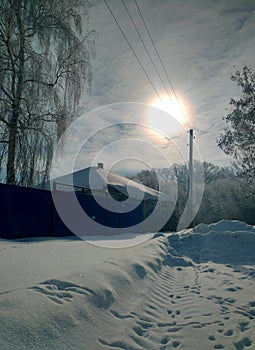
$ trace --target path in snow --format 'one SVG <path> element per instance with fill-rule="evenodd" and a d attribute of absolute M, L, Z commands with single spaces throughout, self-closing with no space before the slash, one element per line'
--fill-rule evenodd
<path fill-rule="evenodd" d="M 4 350 L 130 350 L 167 350 L 171 349 L 202 350 L 224 349 L 229 350 L 255 350 L 255 228 L 244 223 L 224 221 L 213 225 L 200 225 L 194 229 L 174 234 L 157 235 L 149 241 L 134 247 L 125 249 L 106 249 L 92 246 L 78 240 L 61 239 L 29 242 L 0 242 L 0 269 L 1 275 L 0 298 L 0 348 Z"/>
<path fill-rule="evenodd" d="M 138 305 L 131 307 L 130 312 L 120 314 L 114 309 L 109 310 L 113 316 L 118 318 L 122 328 L 126 330 L 125 341 L 117 337 L 100 338 L 99 342 L 109 349 L 158 349 L 162 350 L 169 349 L 234 349 L 238 350 L 255 348 L 254 320 L 255 316 L 255 294 L 252 302 L 242 290 L 246 289 L 252 291 L 255 287 L 255 283 L 249 276 L 238 271 L 229 266 L 210 264 L 195 264 L 187 267 L 180 266 L 176 267 L 166 266 L 156 275 L 156 279 L 151 281 L 151 289 L 146 299 Z"/>

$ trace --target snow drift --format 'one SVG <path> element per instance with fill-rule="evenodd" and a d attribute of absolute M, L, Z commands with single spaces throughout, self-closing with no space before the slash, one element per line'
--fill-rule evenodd
<path fill-rule="evenodd" d="M 84 349 L 88 350 L 119 349 L 131 350 L 148 349 L 158 350 L 171 349 L 255 349 L 255 253 L 255 228 L 239 221 L 221 221 L 212 225 L 199 225 L 195 228 L 176 233 L 156 234 L 148 241 L 130 248 L 111 249 L 95 246 L 74 238 L 14 242 L 2 240 L 0 244 L 1 253 L 0 258 L 1 283 L 0 292 L 0 348 L 4 350 L 11 349 Z"/>

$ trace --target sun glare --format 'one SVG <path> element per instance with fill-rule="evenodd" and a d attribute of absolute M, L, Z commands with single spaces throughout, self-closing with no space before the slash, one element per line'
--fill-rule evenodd
<path fill-rule="evenodd" d="M 153 128 L 159 130 L 159 139 L 163 137 L 160 136 L 160 132 L 170 137 L 171 137 L 183 131 L 183 129 L 188 129 L 189 118 L 187 111 L 188 104 L 181 98 L 177 100 L 175 96 L 163 95 L 159 99 L 159 97 L 150 100 L 148 104 L 156 108 L 151 110 L 146 117 L 146 122 Z M 162 113 L 158 110 L 161 110 L 166 113 Z M 155 129 L 155 133 L 157 132 Z"/>
<path fill-rule="evenodd" d="M 155 107 L 160 109 L 169 114 L 177 120 L 180 124 L 185 125 L 186 121 L 184 113 L 183 108 L 180 104 L 181 103 L 175 99 L 177 98 L 171 98 L 167 95 L 164 96 L 160 98 L 162 99 L 157 98 L 150 103 Z"/>

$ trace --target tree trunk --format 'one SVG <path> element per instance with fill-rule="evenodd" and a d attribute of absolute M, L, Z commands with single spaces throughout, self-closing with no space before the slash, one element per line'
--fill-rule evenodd
<path fill-rule="evenodd" d="M 9 184 L 14 184 L 16 183 L 15 170 L 15 159 L 16 143 L 17 125 L 18 115 L 18 111 L 15 111 L 16 108 L 14 108 L 13 114 L 9 129 L 9 135 L 8 150 L 7 169 L 7 173 L 6 182 Z"/>
<path fill-rule="evenodd" d="M 7 171 L 6 182 L 9 184 L 16 184 L 15 167 L 16 141 L 17 137 L 18 121 L 20 110 L 20 105 L 22 93 L 23 84 L 24 80 L 24 72 L 25 54 L 24 50 L 25 42 L 25 35 L 23 26 L 20 14 L 21 8 L 21 1 L 19 0 L 14 8 L 14 10 L 17 20 L 19 35 L 19 51 L 17 63 L 18 63 L 17 75 L 14 67 L 12 82 L 12 93 L 14 97 L 15 95 L 14 102 L 12 108 L 12 115 L 10 124 L 9 129 L 8 152 L 7 165 Z"/>

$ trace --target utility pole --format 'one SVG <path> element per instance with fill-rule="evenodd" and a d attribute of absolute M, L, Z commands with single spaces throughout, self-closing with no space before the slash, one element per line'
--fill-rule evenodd
<path fill-rule="evenodd" d="M 189 193 L 191 209 L 192 211 L 193 201 L 193 137 L 193 129 L 190 129 L 189 132 Z"/>

